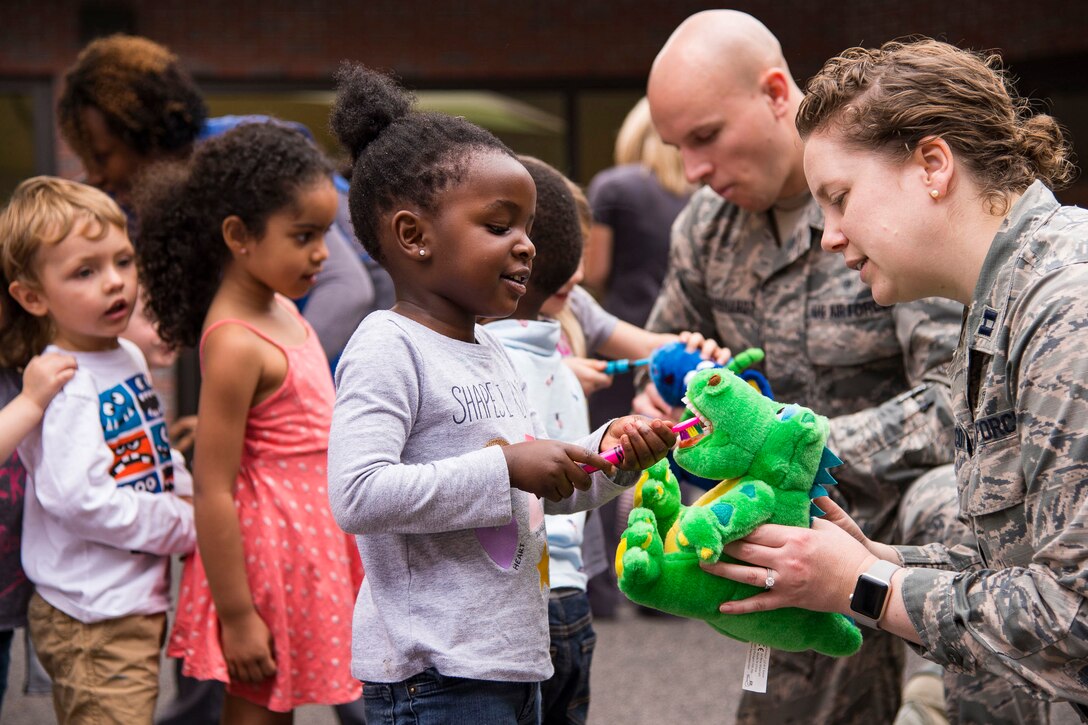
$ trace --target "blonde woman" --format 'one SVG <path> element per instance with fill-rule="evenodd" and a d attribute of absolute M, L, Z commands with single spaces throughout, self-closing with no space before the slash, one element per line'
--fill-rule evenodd
<path fill-rule="evenodd" d="M 646 98 L 642 98 L 628 114 L 617 136 L 614 155 L 616 165 L 598 174 L 588 186 L 588 196 L 595 220 L 587 247 L 584 286 L 596 295 L 607 310 L 638 327 L 645 323 L 662 281 L 667 264 L 670 226 L 693 189 L 685 179 L 679 152 L 663 143 L 653 127 Z"/>

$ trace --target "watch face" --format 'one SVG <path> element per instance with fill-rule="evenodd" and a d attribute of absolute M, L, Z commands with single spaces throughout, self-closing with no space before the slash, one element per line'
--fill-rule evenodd
<path fill-rule="evenodd" d="M 888 591 L 888 584 L 863 573 L 859 578 L 850 603 L 850 608 L 857 613 L 870 619 L 877 619 L 882 615 L 884 604 Z"/>

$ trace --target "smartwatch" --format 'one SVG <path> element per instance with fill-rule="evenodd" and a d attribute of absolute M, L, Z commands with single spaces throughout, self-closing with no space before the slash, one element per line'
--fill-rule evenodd
<path fill-rule="evenodd" d="M 891 580 L 894 572 L 901 567 L 888 561 L 878 560 L 865 572 L 859 576 L 854 590 L 850 598 L 851 616 L 858 622 L 874 629 L 879 629 L 879 622 L 885 612 L 889 597 Z"/>

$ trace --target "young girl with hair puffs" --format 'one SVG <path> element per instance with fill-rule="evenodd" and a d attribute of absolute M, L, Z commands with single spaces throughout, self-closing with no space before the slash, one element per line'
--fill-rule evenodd
<path fill-rule="evenodd" d="M 339 704 L 357 699 L 361 686 L 350 674 L 350 608 L 354 593 L 348 545 L 332 519 L 326 492 L 325 462 L 333 393 L 328 364 L 315 335 L 288 298 L 302 296 L 311 288 L 328 254 L 323 239 L 336 214 L 337 199 L 327 161 L 300 133 L 272 124 L 246 124 L 202 144 L 185 167 L 160 174 L 136 200 L 142 229 L 139 259 L 141 277 L 162 338 L 170 344 L 199 345 L 203 373 L 194 463 L 198 554 L 186 562 L 168 655 L 183 658 L 187 676 L 228 682 L 223 722 L 290 722 L 292 709 L 306 703 Z"/>
<path fill-rule="evenodd" d="M 511 316 L 525 292 L 535 253 L 531 238 L 537 193 L 532 178 L 510 150 L 489 133 L 463 119 L 411 110 L 411 97 L 390 79 L 360 66 L 343 67 L 331 126 L 350 152 L 354 164 L 350 200 L 353 225 L 367 249 L 392 274 L 397 300 L 392 310 L 370 314 L 350 341 L 336 371 L 338 385 L 329 455 L 331 501 L 338 523 L 356 535 L 367 573 L 355 610 L 353 672 L 367 683 L 364 693 L 368 723 L 430 722 L 539 723 L 540 682 L 553 674 L 548 647 L 548 560 L 543 513 L 581 511 L 613 497 L 637 479 L 637 471 L 662 458 L 676 439 L 667 422 L 631 417 L 618 419 L 575 444 L 539 439 L 544 430 L 503 347 L 476 319 Z M 617 470 L 597 452 L 622 444 L 625 455 Z M 583 464 L 603 471 L 589 474 Z"/>

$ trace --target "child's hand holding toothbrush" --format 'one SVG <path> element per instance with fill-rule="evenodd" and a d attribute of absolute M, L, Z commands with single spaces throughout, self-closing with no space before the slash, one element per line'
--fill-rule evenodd
<path fill-rule="evenodd" d="M 502 450 L 508 465 L 511 486 L 552 501 L 557 502 L 572 495 L 575 489 L 588 490 L 592 484 L 590 473 L 601 469 L 611 476 L 616 468 L 632 471 L 648 468 L 666 455 L 690 423 L 673 424 L 669 421 L 650 419 L 636 415 L 616 419 L 602 437 L 600 454 L 590 453 L 574 444 L 551 440 L 535 440 L 504 446 Z"/>
<path fill-rule="evenodd" d="M 571 496 L 576 488 L 584 491 L 589 489 L 592 483 L 589 471 L 603 469 L 610 475 L 614 470 L 612 463 L 600 455 L 589 452 L 575 444 L 556 440 L 540 439 L 503 446 L 502 450 L 508 466 L 511 487 L 520 489 L 551 501 L 556 502 Z"/>
<path fill-rule="evenodd" d="M 646 469 L 665 456 L 677 441 L 677 430 L 672 421 L 648 418 L 638 415 L 631 415 L 614 420 L 601 439 L 602 457 L 616 465 L 620 469 L 632 471 Z"/>

